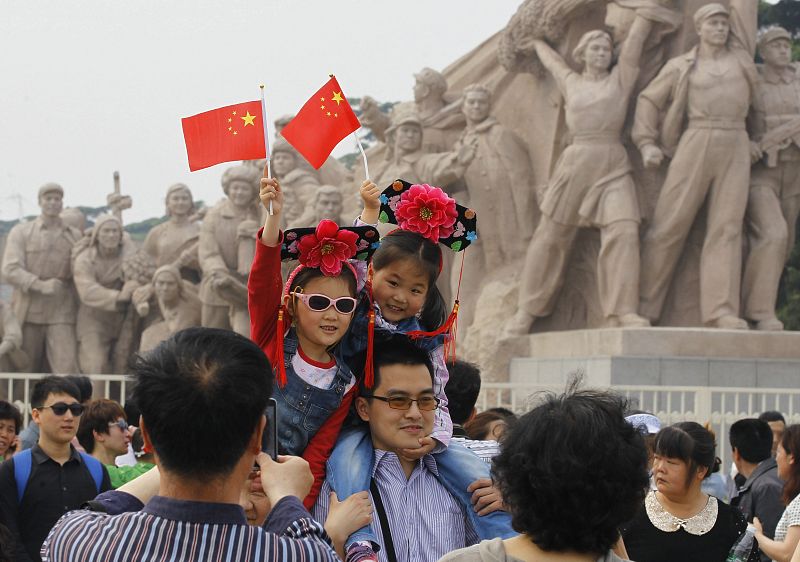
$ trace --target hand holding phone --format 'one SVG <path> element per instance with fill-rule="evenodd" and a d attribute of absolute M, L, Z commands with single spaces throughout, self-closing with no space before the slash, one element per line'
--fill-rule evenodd
<path fill-rule="evenodd" d="M 262 435 L 261 451 L 269 455 L 276 462 L 278 454 L 278 431 L 277 408 L 277 401 L 273 398 L 269 398 L 265 412 L 267 421 L 266 426 Z"/>

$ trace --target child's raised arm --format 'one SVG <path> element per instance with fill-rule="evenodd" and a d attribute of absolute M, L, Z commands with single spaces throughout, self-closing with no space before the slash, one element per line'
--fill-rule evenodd
<path fill-rule="evenodd" d="M 360 219 L 364 223 L 372 225 L 378 224 L 380 207 L 380 199 L 381 191 L 375 183 L 368 179 L 361 184 L 360 193 L 364 206 Z"/>
<path fill-rule="evenodd" d="M 280 238 L 280 222 L 283 203 L 284 198 L 278 181 L 273 178 L 262 177 L 259 196 L 263 205 L 267 210 L 272 202 L 272 214 L 267 213 L 262 234 L 260 239 L 262 244 L 272 247 L 278 245 Z"/>

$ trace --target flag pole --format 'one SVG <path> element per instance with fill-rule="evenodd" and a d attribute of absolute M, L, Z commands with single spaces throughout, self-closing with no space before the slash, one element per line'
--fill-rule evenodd
<path fill-rule="evenodd" d="M 271 158 L 268 133 L 268 126 L 265 96 L 265 84 L 260 84 L 262 112 L 262 121 L 264 133 L 265 150 L 266 156 L 267 177 L 271 178 Z M 268 209 L 269 215 L 273 215 L 272 199 L 270 200 Z"/>
<path fill-rule="evenodd" d="M 358 136 L 355 131 L 352 133 L 354 138 L 361 153 L 364 165 L 365 171 L 365 179 L 370 179 L 368 164 L 366 155 L 362 144 Z"/>

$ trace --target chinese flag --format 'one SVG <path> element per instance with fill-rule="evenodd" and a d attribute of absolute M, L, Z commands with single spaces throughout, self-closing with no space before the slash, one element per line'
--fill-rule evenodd
<path fill-rule="evenodd" d="M 332 78 L 308 100 L 295 117 L 282 129 L 281 134 L 294 148 L 298 150 L 315 169 L 319 169 L 339 142 L 345 137 L 359 128 L 360 123 L 346 99 L 335 77 Z"/>
<path fill-rule="evenodd" d="M 251 101 L 216 109 L 181 119 L 190 170 L 194 171 L 228 161 L 261 159 L 266 157 L 261 101 Z"/>

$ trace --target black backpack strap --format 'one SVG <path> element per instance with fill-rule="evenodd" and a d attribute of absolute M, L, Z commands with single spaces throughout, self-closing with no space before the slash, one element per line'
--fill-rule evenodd
<path fill-rule="evenodd" d="M 397 562 L 397 559 L 392 539 L 387 515 L 375 480 L 373 477 L 370 485 L 370 489 L 373 501 L 375 505 L 378 516 L 385 545 L 387 558 L 389 562 Z"/>

